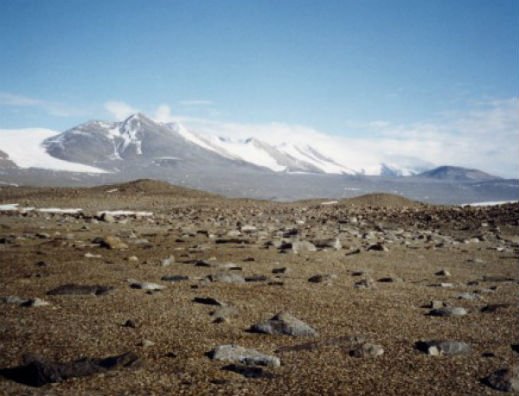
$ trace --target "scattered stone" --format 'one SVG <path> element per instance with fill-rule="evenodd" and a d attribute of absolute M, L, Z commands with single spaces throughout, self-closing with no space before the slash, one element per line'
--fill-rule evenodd
<path fill-rule="evenodd" d="M 45 261 L 39 261 L 38 263 L 37 261 L 37 266 L 43 267 L 47 267 L 50 266 L 50 263 L 49 263 Z"/>
<path fill-rule="evenodd" d="M 105 248 L 118 250 L 123 249 L 127 249 L 128 245 L 121 241 L 121 239 L 117 237 L 113 236 L 106 236 L 108 237 L 100 238 L 94 238 L 93 242 Z"/>
<path fill-rule="evenodd" d="M 512 282 L 516 280 L 513 278 L 502 276 L 483 276 L 483 281 L 486 282 Z"/>
<path fill-rule="evenodd" d="M 0 370 L 0 375 L 17 382 L 27 385 L 40 387 L 48 383 L 53 383 L 60 382 L 73 377 L 83 377 L 107 371 L 124 367 L 138 367 L 141 363 L 137 355 L 129 352 L 123 354 L 102 359 L 98 358 L 85 358 L 75 361 L 67 363 L 61 363 L 51 362 L 40 356 L 27 354 L 23 356 L 23 364 L 17 367 L 11 368 L 7 368 Z"/>
<path fill-rule="evenodd" d="M 233 306 L 221 306 L 212 312 L 210 314 L 213 319 L 213 322 L 216 323 L 229 322 L 230 318 L 238 316 L 238 310 Z"/>
<path fill-rule="evenodd" d="M 277 335 L 304 336 L 313 336 L 317 335 L 317 332 L 307 324 L 286 312 L 280 312 L 269 320 L 253 325 L 250 330 L 251 332 L 262 333 Z"/>
<path fill-rule="evenodd" d="M 389 277 L 385 277 L 378 279 L 378 282 L 385 283 L 402 283 L 403 281 L 402 279 L 396 276 L 387 276 Z"/>
<path fill-rule="evenodd" d="M 266 281 L 270 278 L 268 276 L 262 275 L 252 275 L 244 278 L 246 282 L 257 282 Z"/>
<path fill-rule="evenodd" d="M 170 257 L 163 259 L 161 259 L 160 264 L 163 267 L 169 266 L 174 263 L 175 263 L 175 258 L 174 256 L 170 256 Z"/>
<path fill-rule="evenodd" d="M 313 252 L 317 251 L 317 250 L 316 246 L 312 243 L 308 241 L 292 241 L 291 246 L 292 252 L 296 254 L 301 252 L 304 251 L 308 251 Z"/>
<path fill-rule="evenodd" d="M 501 369 L 496 371 L 482 381 L 492 388 L 500 391 L 509 392 L 519 392 L 519 367 L 517 365 L 511 368 Z"/>
<path fill-rule="evenodd" d="M 326 239 L 314 240 L 313 243 L 317 248 L 322 249 L 331 248 L 335 250 L 339 250 L 342 249 L 342 244 L 338 238 L 333 238 L 329 239 Z"/>
<path fill-rule="evenodd" d="M 84 257 L 87 258 L 102 258 L 102 255 L 98 254 L 93 254 L 89 252 L 88 252 L 86 253 L 85 253 Z"/>
<path fill-rule="evenodd" d="M 161 277 L 162 282 L 163 281 L 176 282 L 188 280 L 190 279 L 189 276 L 177 275 L 168 275 Z"/>
<path fill-rule="evenodd" d="M 116 221 L 114 216 L 109 213 L 105 212 L 103 212 L 99 218 L 99 220 L 103 221 L 107 223 L 115 223 Z"/>
<path fill-rule="evenodd" d="M 308 282 L 315 283 L 319 283 L 326 282 L 327 284 L 331 284 L 333 280 L 337 279 L 337 275 L 333 274 L 318 274 L 313 276 L 308 279 Z"/>
<path fill-rule="evenodd" d="M 500 311 L 509 307 L 510 307 L 510 304 L 505 304 L 507 303 L 503 304 L 489 304 L 483 307 L 482 307 L 480 311 L 483 313 L 492 313 L 498 311 Z"/>
<path fill-rule="evenodd" d="M 227 304 L 214 298 L 210 297 L 195 297 L 193 300 L 193 302 L 207 305 L 213 305 L 220 306 L 222 307 L 227 305 Z"/>
<path fill-rule="evenodd" d="M 286 267 L 276 267 L 278 268 L 274 268 L 272 271 L 273 274 L 285 274 L 290 272 L 290 269 Z"/>
<path fill-rule="evenodd" d="M 127 281 L 131 284 L 130 285 L 131 288 L 147 290 L 153 291 L 157 291 L 162 290 L 166 288 L 165 286 L 150 282 L 141 282 L 134 280 L 130 279 Z"/>
<path fill-rule="evenodd" d="M 367 247 L 366 251 L 382 251 L 386 252 L 390 250 L 387 247 L 381 243 L 376 243 Z"/>
<path fill-rule="evenodd" d="M 372 278 L 367 278 L 359 281 L 354 284 L 355 288 L 360 288 L 362 289 L 375 287 L 375 284 Z"/>
<path fill-rule="evenodd" d="M 24 298 L 18 297 L 20 296 L 11 295 L 10 296 L 6 296 L 2 298 L 2 300 L 4 303 L 11 304 L 23 304 L 27 302 L 28 300 Z"/>
<path fill-rule="evenodd" d="M 27 307 L 37 307 L 46 306 L 50 305 L 50 303 L 39 298 L 32 298 L 34 299 L 30 299 L 21 304 L 22 306 Z"/>
<path fill-rule="evenodd" d="M 441 307 L 443 308 L 433 309 L 429 312 L 429 315 L 434 316 L 446 316 L 444 317 L 453 316 L 463 316 L 467 314 L 468 313 L 466 309 L 461 307 Z"/>
<path fill-rule="evenodd" d="M 447 270 L 443 269 L 435 273 L 435 275 L 445 277 L 450 277 L 451 275 L 451 273 Z"/>
<path fill-rule="evenodd" d="M 139 344 L 139 346 L 142 346 L 143 348 L 147 348 L 152 346 L 156 344 L 152 341 L 147 339 L 143 339 Z"/>
<path fill-rule="evenodd" d="M 133 320 L 129 319 L 121 326 L 129 328 L 136 328 L 137 326 L 135 322 Z"/>
<path fill-rule="evenodd" d="M 107 294 L 114 289 L 113 287 L 97 285 L 86 285 L 70 284 L 66 284 L 57 287 L 47 292 L 47 295 L 93 295 L 98 296 Z"/>
<path fill-rule="evenodd" d="M 226 345 L 221 345 L 216 347 L 207 354 L 212 360 L 226 361 L 232 363 L 245 365 L 248 366 L 252 365 L 274 367 L 279 367 L 281 363 L 279 358 L 261 353 L 255 350 L 249 349 L 235 345 L 230 344 Z"/>
<path fill-rule="evenodd" d="M 429 307 L 433 309 L 439 309 L 445 307 L 444 301 L 436 300 L 431 301 L 431 302 Z"/>
<path fill-rule="evenodd" d="M 136 262 L 138 261 L 138 257 L 136 256 L 130 256 L 126 259 L 131 262 Z"/>
<path fill-rule="evenodd" d="M 467 354 L 471 352 L 471 348 L 467 343 L 459 341 L 447 340 L 432 340 L 430 341 L 421 341 L 416 344 L 417 348 L 422 351 L 432 356 L 451 355 Z"/>
<path fill-rule="evenodd" d="M 457 296 L 457 299 L 467 300 L 472 301 L 479 300 L 482 298 L 480 294 L 474 293 L 470 293 L 466 292 Z"/>
<path fill-rule="evenodd" d="M 379 345 L 369 343 L 365 343 L 363 344 L 357 348 L 350 351 L 350 355 L 355 357 L 364 358 L 372 358 L 380 356 L 384 353 L 384 349 Z"/>
<path fill-rule="evenodd" d="M 234 283 L 239 283 L 237 284 L 245 283 L 245 279 L 241 276 L 236 274 L 221 273 L 213 275 L 209 275 L 208 278 L 211 282 Z"/>
<path fill-rule="evenodd" d="M 241 365 L 232 364 L 224 367 L 223 366 L 223 370 L 230 371 L 240 374 L 247 378 L 272 378 L 274 377 L 272 373 L 265 371 L 265 369 L 261 367 Z"/>
<path fill-rule="evenodd" d="M 362 251 L 361 250 L 360 248 L 356 248 L 354 249 L 349 251 L 345 253 L 345 256 L 348 256 L 358 254 Z"/>

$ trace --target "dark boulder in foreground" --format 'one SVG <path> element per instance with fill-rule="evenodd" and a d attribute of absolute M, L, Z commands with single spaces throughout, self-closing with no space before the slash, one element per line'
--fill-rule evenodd
<path fill-rule="evenodd" d="M 47 295 L 96 295 L 96 296 L 108 294 L 112 289 L 113 291 L 113 287 L 97 285 L 86 285 L 70 284 L 66 284 L 57 287 L 47 292 Z"/>
<path fill-rule="evenodd" d="M 131 352 L 128 352 L 120 355 L 108 357 L 103 359 L 99 358 L 83 358 L 72 362 L 64 363 L 50 362 L 38 355 L 24 355 L 22 365 L 12 368 L 7 368 L 0 370 L 0 375 L 17 382 L 32 386 L 42 386 L 48 383 L 53 383 L 60 382 L 75 377 L 83 377 L 123 367 L 134 367 L 141 363 L 138 356 Z"/>

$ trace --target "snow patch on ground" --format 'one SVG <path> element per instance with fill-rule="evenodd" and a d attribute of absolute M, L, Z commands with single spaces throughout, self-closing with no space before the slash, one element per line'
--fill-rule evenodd
<path fill-rule="evenodd" d="M 480 202 L 464 204 L 460 205 L 463 207 L 468 206 L 472 207 L 489 206 L 493 206 L 506 204 L 511 203 L 516 203 L 519 201 L 517 200 L 509 200 L 507 201 L 494 201 Z"/>
<path fill-rule="evenodd" d="M 41 144 L 46 139 L 50 137 L 55 136 L 58 132 L 52 130 L 39 128 L 27 128 L 25 129 L 0 129 L 0 150 L 4 151 L 15 164 L 21 168 L 40 168 L 60 171 L 64 171 L 90 173 L 109 173 L 102 169 L 82 164 L 62 160 L 52 157 Z"/>
<path fill-rule="evenodd" d="M 132 216 L 145 217 L 149 217 L 153 216 L 153 212 L 146 211 L 142 211 L 120 210 L 103 210 L 105 211 L 100 211 L 95 214 L 99 217 L 100 217 L 105 214 L 108 214 L 115 217 L 122 216 Z"/>

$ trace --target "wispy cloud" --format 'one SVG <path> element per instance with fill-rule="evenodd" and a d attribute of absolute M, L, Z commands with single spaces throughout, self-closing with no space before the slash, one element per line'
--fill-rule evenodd
<path fill-rule="evenodd" d="M 40 100 L 20 95 L 13 94 L 4 92 L 0 92 L 0 105 L 7 106 L 36 106 L 42 103 Z"/>
<path fill-rule="evenodd" d="M 107 112 L 118 121 L 122 121 L 131 115 L 140 111 L 135 108 L 124 102 L 115 100 L 111 100 L 104 103 L 104 107 Z"/>
<path fill-rule="evenodd" d="M 25 107 L 33 107 L 41 109 L 47 113 L 54 116 L 63 117 L 85 116 L 89 113 L 83 109 L 77 108 L 70 105 L 54 101 L 48 101 L 11 93 L 4 92 L 0 92 L 0 106 Z"/>

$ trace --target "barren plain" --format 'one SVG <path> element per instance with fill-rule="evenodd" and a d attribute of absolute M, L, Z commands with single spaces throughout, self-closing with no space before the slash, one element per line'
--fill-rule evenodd
<path fill-rule="evenodd" d="M 227 198 L 147 180 L 130 183 L 90 188 L 52 188 L 2 187 L 0 193 L 0 395 L 8 395 L 364 395 L 497 395 L 518 393 L 519 294 L 518 253 L 519 205 L 509 204 L 491 207 L 443 207 L 422 204 L 384 193 L 338 201 L 316 200 L 287 203 Z M 247 348 L 236 353 L 219 354 L 217 347 L 229 345 Z"/>

